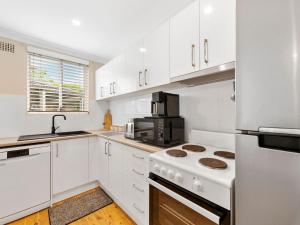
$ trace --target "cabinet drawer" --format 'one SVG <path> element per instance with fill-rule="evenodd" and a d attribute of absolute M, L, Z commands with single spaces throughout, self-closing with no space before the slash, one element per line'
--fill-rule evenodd
<path fill-rule="evenodd" d="M 148 159 L 149 153 L 147 153 L 140 151 L 139 151 L 136 150 L 131 152 L 131 171 L 137 175 L 142 174 L 147 178 L 148 174 Z"/>
<path fill-rule="evenodd" d="M 131 192 L 134 200 L 139 203 L 145 203 L 145 205 L 148 201 L 148 199 L 149 187 L 146 185 L 141 185 L 136 183 L 132 183 L 131 186 Z"/>
<path fill-rule="evenodd" d="M 144 204 L 139 203 L 135 201 L 134 200 L 130 206 L 131 208 L 131 212 L 132 212 L 135 219 L 135 222 L 137 222 L 137 224 L 141 224 L 142 225 L 147 224 L 147 208 L 145 208 Z"/>

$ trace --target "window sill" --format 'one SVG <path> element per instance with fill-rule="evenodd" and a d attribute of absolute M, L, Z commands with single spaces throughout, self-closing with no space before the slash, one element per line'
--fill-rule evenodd
<path fill-rule="evenodd" d="M 77 114 L 80 115 L 84 115 L 89 114 L 89 111 L 81 112 L 67 112 L 69 111 L 61 112 L 37 112 L 27 111 L 27 114 L 30 115 L 52 115 L 59 114 L 74 115 L 72 114 L 77 115 Z"/>

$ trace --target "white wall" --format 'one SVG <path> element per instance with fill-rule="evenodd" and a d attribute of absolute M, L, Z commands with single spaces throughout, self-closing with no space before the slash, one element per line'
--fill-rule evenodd
<path fill-rule="evenodd" d="M 197 129 L 211 131 L 234 133 L 235 129 L 235 104 L 230 98 L 233 91 L 232 79 L 227 81 L 213 83 L 169 91 L 171 93 L 175 93 L 180 95 L 180 110 L 181 116 L 185 118 L 186 136 L 187 138 L 191 129 Z M 134 97 L 125 99 L 115 100 L 110 102 L 110 107 L 113 119 L 113 124 L 123 125 L 127 122 L 128 118 L 151 116 L 151 95 L 146 95 L 144 96 Z"/>
<path fill-rule="evenodd" d="M 22 135 L 30 134 L 47 133 L 51 132 L 51 119 L 52 115 L 48 114 L 28 114 L 26 108 L 26 96 L 8 95 L 0 95 L 0 138 L 12 137 L 16 137 Z M 56 118 L 57 123 L 55 124 L 60 126 L 59 131 L 86 130 L 93 130 L 102 128 L 103 118 L 108 106 L 107 102 L 102 102 L 90 101 L 90 114 L 65 114 L 68 120 L 64 121 L 63 118 Z"/>

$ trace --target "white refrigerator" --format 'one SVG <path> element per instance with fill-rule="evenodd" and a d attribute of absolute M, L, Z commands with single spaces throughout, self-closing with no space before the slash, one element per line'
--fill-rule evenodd
<path fill-rule="evenodd" d="M 236 111 L 237 119 L 236 124 L 237 128 L 236 147 L 236 185 L 235 208 L 236 225 L 300 225 L 300 0 L 237 0 L 237 54 L 236 77 Z"/>

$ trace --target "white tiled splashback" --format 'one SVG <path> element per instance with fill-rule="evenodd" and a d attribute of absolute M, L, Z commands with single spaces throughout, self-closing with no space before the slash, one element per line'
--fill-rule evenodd
<path fill-rule="evenodd" d="M 232 80 L 231 80 L 190 87 L 169 91 L 171 93 L 175 93 L 180 95 L 180 115 L 185 118 L 186 133 L 186 137 L 188 137 L 191 129 L 195 129 L 221 132 L 234 133 L 235 129 L 235 103 L 230 98 L 233 91 L 233 87 Z M 129 118 L 142 117 L 151 115 L 151 95 L 146 95 L 144 96 L 134 97 L 116 100 L 111 101 L 109 106 L 111 110 L 114 124 L 123 125 L 126 123 Z"/>
<path fill-rule="evenodd" d="M 51 119 L 52 115 L 48 114 L 28 114 L 26 111 L 26 96 L 20 96 L 0 95 L 0 125 L 0 138 L 12 137 L 16 137 L 20 135 L 43 133 L 49 133 L 51 130 Z M 66 114 L 67 120 L 65 121 L 61 118 L 57 118 L 57 123 L 55 124 L 60 126 L 59 131 L 86 130 L 94 130 L 98 129 L 102 127 L 103 119 L 105 113 L 109 105 L 105 102 L 90 101 L 90 112 L 87 114 Z"/>

